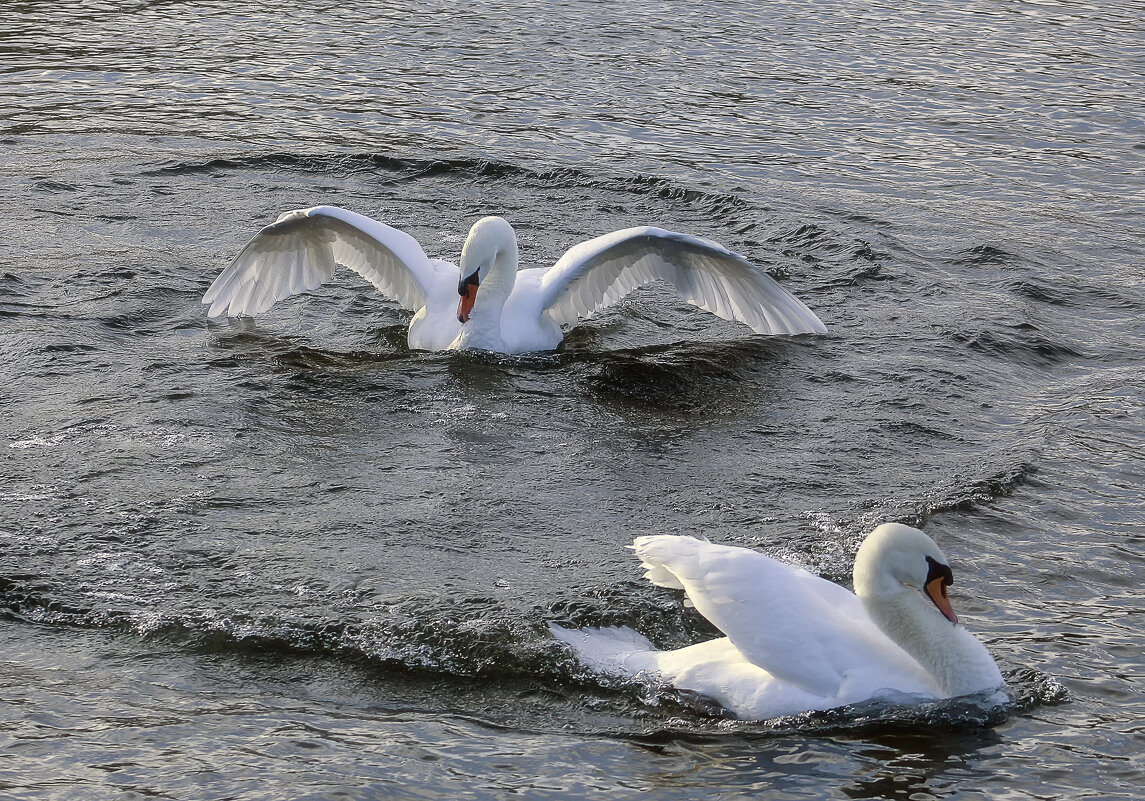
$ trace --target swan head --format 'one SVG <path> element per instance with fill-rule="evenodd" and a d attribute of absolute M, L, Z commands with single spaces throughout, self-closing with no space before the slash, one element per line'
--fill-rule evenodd
<path fill-rule="evenodd" d="M 517 267 L 518 250 L 515 232 L 511 225 L 501 217 L 490 216 L 477 221 L 472 227 L 463 246 L 460 261 L 460 278 L 458 289 L 460 300 L 457 313 L 458 321 L 466 323 L 474 306 L 479 288 L 496 268 L 504 268 L 513 278 Z M 508 289 L 513 288 L 510 282 Z"/>
<path fill-rule="evenodd" d="M 856 556 L 853 575 L 856 595 L 867 598 L 890 597 L 908 588 L 922 593 L 947 620 L 956 625 L 958 621 L 947 594 L 947 587 L 953 584 L 953 576 L 947 559 L 935 542 L 919 529 L 896 523 L 889 523 L 878 526 L 865 539 Z"/>

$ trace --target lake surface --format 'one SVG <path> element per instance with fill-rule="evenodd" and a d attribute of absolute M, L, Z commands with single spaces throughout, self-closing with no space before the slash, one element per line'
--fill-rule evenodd
<path fill-rule="evenodd" d="M 1145 786 L 1145 636 L 1143 632 L 1145 420 L 1145 44 L 1139 4 L 1124 2 L 745 3 L 368 3 L 6 2 L 0 12 L 0 795 L 14 799 L 726 799 L 1139 798 Z M 955 609 L 997 658 L 1012 697 L 1001 709 L 963 701 L 907 707 L 873 706 L 768 722 L 729 721 L 669 693 L 592 677 L 548 637 L 546 625 L 632 625 L 666 648 L 713 636 L 675 593 L 648 585 L 626 545 L 638 534 L 686 533 L 773 552 L 845 585 L 861 537 L 888 519 L 923 526 L 953 561 Z M 406 313 L 350 272 L 255 319 L 207 320 L 200 296 L 248 238 L 285 209 L 338 204 L 411 232 L 431 255 L 455 260 L 470 223 L 494 212 L 516 225 L 527 266 L 549 265 L 576 241 L 644 223 L 713 238 L 763 266 L 821 316 L 826 337 L 759 337 L 650 286 L 572 330 L 559 352 L 517 358 L 409 351 Z"/>

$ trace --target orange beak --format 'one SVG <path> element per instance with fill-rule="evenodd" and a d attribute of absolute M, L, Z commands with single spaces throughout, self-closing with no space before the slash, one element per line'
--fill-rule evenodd
<path fill-rule="evenodd" d="M 461 297 L 457 312 L 457 319 L 463 324 L 467 322 L 474 305 L 479 285 L 479 278 L 477 272 L 459 282 L 458 290 Z"/>
<path fill-rule="evenodd" d="M 958 619 L 949 600 L 946 589 L 947 583 L 944 576 L 939 576 L 926 583 L 924 589 L 927 595 L 945 617 L 953 623 L 957 623 Z"/>

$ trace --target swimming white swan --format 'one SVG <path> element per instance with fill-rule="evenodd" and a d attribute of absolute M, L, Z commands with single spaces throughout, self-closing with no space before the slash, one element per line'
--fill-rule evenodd
<path fill-rule="evenodd" d="M 896 693 L 947 699 L 1003 687 L 1003 677 L 983 644 L 958 623 L 945 589 L 954 581 L 944 554 L 925 533 L 902 524 L 884 524 L 875 529 L 860 546 L 853 569 L 855 592 L 751 550 L 713 544 L 684 536 L 650 536 L 637 538 L 633 547 L 653 584 L 685 590 L 685 604 L 692 605 L 727 636 L 672 651 L 658 651 L 647 639 L 628 628 L 569 630 L 550 624 L 553 635 L 573 648 L 582 663 L 599 672 L 628 677 L 641 675 L 712 698 L 740 718 L 757 720 L 841 706 Z"/>
<path fill-rule="evenodd" d="M 688 302 L 765 334 L 823 333 L 827 329 L 813 312 L 760 269 L 714 242 L 652 227 L 630 228 L 574 245 L 552 268 L 518 270 L 518 247 L 514 229 L 501 217 L 485 217 L 473 225 L 463 247 L 459 266 L 429 258 L 412 236 L 369 218 L 336 207 L 322 206 L 287 212 L 257 234 L 209 287 L 202 301 L 210 305 L 209 316 L 263 313 L 279 300 L 316 287 L 332 278 L 336 261 L 354 270 L 414 314 L 407 334 L 410 348 L 428 350 L 469 349 L 516 353 L 555 349 L 564 338 L 560 328 L 619 300 L 638 287 L 658 279 L 672 285 Z"/>

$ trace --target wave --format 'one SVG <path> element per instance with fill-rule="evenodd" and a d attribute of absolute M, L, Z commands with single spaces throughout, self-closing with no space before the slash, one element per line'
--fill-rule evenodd
<path fill-rule="evenodd" d="M 30 576 L 0 577 L 0 619 L 16 624 L 82 628 L 146 638 L 155 648 L 281 663 L 302 657 L 367 667 L 378 682 L 426 681 L 433 688 L 424 701 L 441 703 L 443 691 L 452 706 L 464 710 L 467 697 L 476 707 L 474 713 L 488 715 L 490 698 L 519 710 L 522 696 L 534 697 L 542 687 L 552 724 L 564 729 L 572 723 L 591 731 L 603 706 L 613 709 L 610 735 L 649 737 L 720 733 L 772 736 L 796 732 L 814 735 L 853 731 L 994 726 L 1016 712 L 1069 700 L 1064 688 L 1051 677 L 1027 667 L 1006 670 L 1010 698 L 979 696 L 941 701 L 891 699 L 765 721 L 738 721 L 709 699 L 645 681 L 612 679 L 589 673 L 546 632 L 550 618 L 569 624 L 636 624 L 668 648 L 719 635 L 704 622 L 699 623 L 674 600 L 670 608 L 644 595 L 630 596 L 631 585 L 603 591 L 597 597 L 514 613 L 491 598 L 469 598 L 450 604 L 411 598 L 379 605 L 370 619 L 293 620 L 255 617 L 238 611 L 173 614 L 114 608 L 115 599 L 108 597 L 106 608 L 83 608 L 53 599 L 48 588 Z M 455 685 L 456 694 L 443 689 L 442 681 Z M 543 715 L 531 724 L 544 726 Z"/>
<path fill-rule="evenodd" d="M 824 219 L 808 220 L 806 212 L 770 208 L 729 191 L 716 191 L 653 174 L 624 172 L 596 173 L 570 166 L 536 164 L 470 157 L 424 158 L 368 152 L 321 154 L 272 152 L 216 156 L 198 160 L 173 160 L 146 167 L 140 174 L 146 180 L 180 179 L 205 175 L 215 178 L 238 175 L 300 177 L 308 196 L 323 177 L 387 194 L 388 203 L 401 203 L 407 193 L 403 187 L 417 184 L 421 193 L 450 198 L 448 205 L 460 205 L 458 213 L 468 216 L 484 208 L 511 216 L 523 204 L 543 207 L 541 214 L 553 213 L 556 220 L 580 220 L 581 231 L 569 231 L 573 235 L 612 230 L 620 219 L 632 225 L 654 224 L 695 233 L 697 227 L 718 232 L 713 237 L 781 279 L 793 272 L 814 274 L 822 289 L 896 278 L 886 267 L 894 250 L 902 247 L 887 229 L 849 219 L 836 226 Z M 313 197 L 313 203 L 332 202 L 324 189 L 321 197 Z"/>
<path fill-rule="evenodd" d="M 171 161 L 141 172 L 145 177 L 178 177 L 204 174 L 219 177 L 231 172 L 301 172 L 341 178 L 363 176 L 387 186 L 442 177 L 454 182 L 495 181 L 553 190 L 571 190 L 568 196 L 588 198 L 603 209 L 623 215 L 626 210 L 623 195 L 666 202 L 670 206 L 700 213 L 706 219 L 730 232 L 740 240 L 740 249 L 779 252 L 788 258 L 813 263 L 843 259 L 856 261 L 861 272 L 886 259 L 887 253 L 864 240 L 856 241 L 844 233 L 801 221 L 789 224 L 771 219 L 777 216 L 736 195 L 691 187 L 663 177 L 644 174 L 601 175 L 566 166 L 537 168 L 504 161 L 475 158 L 416 158 L 374 153 L 350 153 L 334 155 L 309 155 L 282 152 L 210 158 L 202 161 Z"/>
<path fill-rule="evenodd" d="M 924 518 L 943 512 L 958 511 L 962 512 L 969 511 L 1012 494 L 1019 488 L 1031 482 L 1031 477 L 1037 473 L 1037 466 L 1032 461 L 1022 461 L 999 468 L 996 472 L 981 478 L 971 478 L 957 477 L 948 484 L 938 488 L 935 493 L 938 496 L 921 504 L 920 513 Z"/>
<path fill-rule="evenodd" d="M 886 506 L 880 506 L 874 517 L 879 522 L 889 520 L 923 528 L 931 517 L 950 512 L 968 513 L 990 505 L 999 500 L 1010 496 L 1023 487 L 1035 483 L 1035 476 L 1038 472 L 1034 454 L 1031 450 L 1021 459 L 999 466 L 993 464 L 985 475 L 964 472 L 956 473 L 932 488 L 924 497 Z M 1007 451 L 1007 456 L 1023 456 Z M 874 522 L 868 519 L 863 525 Z"/>
<path fill-rule="evenodd" d="M 1022 366 L 1053 366 L 1084 358 L 1086 354 L 1075 346 L 1052 338 L 1031 323 L 972 331 L 947 331 L 945 336 L 985 356 L 997 357 Z"/>
<path fill-rule="evenodd" d="M 727 413 L 744 404 L 758 403 L 757 391 L 748 391 L 753 375 L 767 371 L 780 371 L 789 350 L 804 347 L 801 343 L 780 339 L 762 341 L 753 339 L 712 342 L 677 342 L 629 348 L 598 349 L 585 341 L 594 334 L 587 325 L 571 331 L 567 342 L 574 349 L 562 351 L 565 362 L 572 362 L 572 374 L 581 373 L 585 387 L 597 397 L 627 408 L 696 414 L 706 412 Z"/>
<path fill-rule="evenodd" d="M 547 186 L 604 189 L 660 198 L 686 205 L 706 209 L 714 214 L 751 209 L 750 204 L 734 195 L 707 192 L 678 185 L 664 178 L 640 175 L 626 177 L 604 178 L 570 167 L 535 169 L 507 162 L 476 158 L 430 159 L 410 158 L 371 153 L 346 154 L 331 156 L 315 156 L 284 153 L 269 153 L 249 156 L 222 157 L 192 162 L 172 162 L 141 172 L 143 176 L 153 177 L 203 174 L 216 175 L 236 171 L 262 172 L 284 170 L 343 177 L 365 173 L 384 178 L 393 183 L 442 176 L 462 178 L 522 179 Z"/>
<path fill-rule="evenodd" d="M 1023 260 L 1020 256 L 1000 246 L 984 243 L 965 250 L 956 255 L 951 261 L 955 265 L 977 267 L 984 266 L 1007 266 L 1019 264 Z"/>

